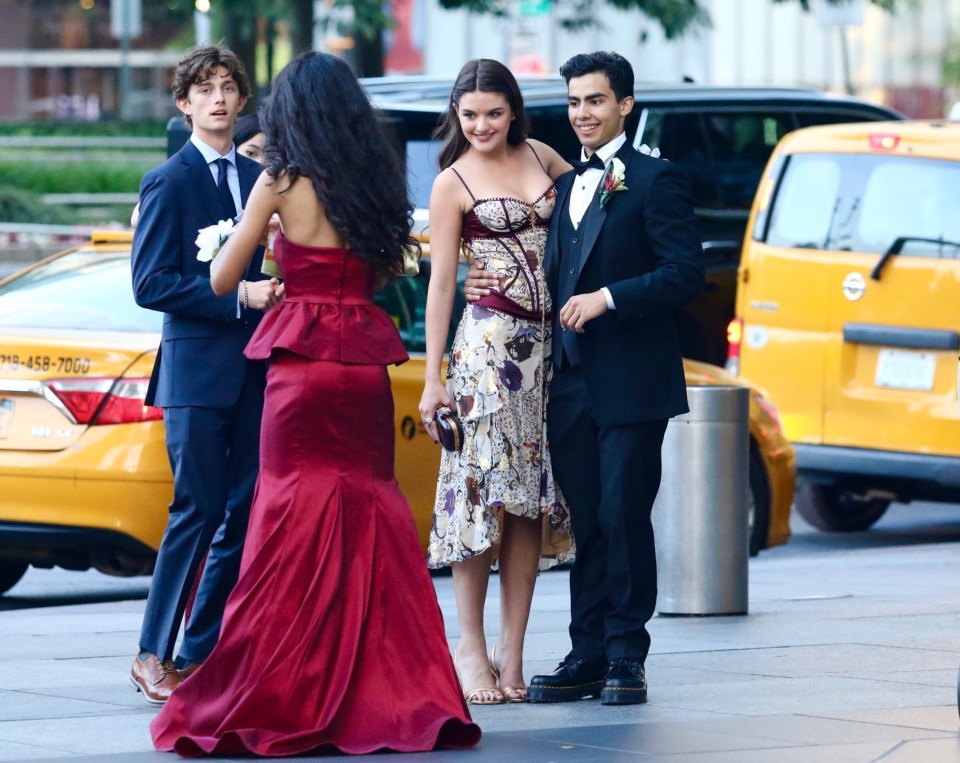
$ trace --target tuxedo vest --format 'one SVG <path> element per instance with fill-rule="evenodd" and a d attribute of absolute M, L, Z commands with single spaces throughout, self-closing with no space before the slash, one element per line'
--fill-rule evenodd
<path fill-rule="evenodd" d="M 568 365 L 578 366 L 580 362 L 577 333 L 573 329 L 562 330 L 559 321 L 559 314 L 561 309 L 574 294 L 582 251 L 582 239 L 583 219 L 579 229 L 575 228 L 570 218 L 569 207 L 566 205 L 555 213 L 561 215 L 558 228 L 560 263 L 557 300 L 554 305 L 555 325 L 552 341 L 552 352 L 558 366 Z"/>

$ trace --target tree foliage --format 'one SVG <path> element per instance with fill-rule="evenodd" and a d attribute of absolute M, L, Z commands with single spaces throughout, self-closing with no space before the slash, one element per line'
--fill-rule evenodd
<path fill-rule="evenodd" d="M 313 0 L 212 0 L 213 13 L 226 44 L 236 52 L 252 70 L 258 20 L 271 24 L 281 20 L 290 23 L 295 54 L 309 49 L 312 43 L 312 24 Z M 702 0 L 572 0 L 572 5 L 564 4 L 564 14 L 559 23 L 570 30 L 598 25 L 603 6 L 610 6 L 625 11 L 636 10 L 660 26 L 667 39 L 676 39 L 684 34 L 710 27 L 710 16 Z M 389 0 L 333 0 L 331 8 L 350 18 L 351 33 L 357 45 L 351 60 L 361 74 L 369 76 L 383 73 L 382 50 L 383 32 L 393 27 L 393 20 Z M 507 15 L 511 0 L 439 0 L 442 7 L 449 9 L 465 9 L 475 14 Z M 192 16 L 195 0 L 167 0 L 166 6 L 172 15 Z M 919 0 L 869 0 L 872 4 L 891 12 L 898 6 L 914 3 Z M 776 4 L 797 3 L 806 13 L 812 9 L 811 0 L 770 0 Z M 835 5 L 845 4 L 851 0 L 817 0 Z M 560 0 L 546 0 L 553 5 Z"/>
<path fill-rule="evenodd" d="M 621 10 L 636 10 L 659 25 L 667 39 L 674 39 L 686 33 L 710 26 L 710 15 L 698 0 L 601 0 L 605 4 Z M 574 29 L 598 25 L 598 0 L 574 0 L 573 13 L 560 21 L 563 26 Z M 439 0 L 442 7 L 449 9 L 464 9 L 477 14 L 507 15 L 507 0 Z M 869 0 L 872 4 L 892 12 L 897 5 L 917 1 L 913 0 Z M 810 0 L 771 0 L 776 3 L 798 3 L 805 12 L 812 10 Z M 851 0 L 821 0 L 834 5 L 845 4 Z M 558 0 L 547 0 L 552 4 L 556 4 Z"/>

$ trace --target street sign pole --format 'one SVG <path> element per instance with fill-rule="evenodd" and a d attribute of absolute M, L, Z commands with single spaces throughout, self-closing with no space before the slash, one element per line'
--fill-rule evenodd
<path fill-rule="evenodd" d="M 851 95 L 855 94 L 855 89 L 852 79 L 848 40 L 846 32 L 848 27 L 857 27 L 862 26 L 863 22 L 865 4 L 864 0 L 840 0 L 834 3 L 828 3 L 823 0 L 819 0 L 817 8 L 819 21 L 822 28 L 826 30 L 833 28 L 838 29 L 841 56 L 842 72 L 846 92 Z"/>
<path fill-rule="evenodd" d="M 139 36 L 142 32 L 142 9 L 141 0 L 111 0 L 110 6 L 111 16 L 111 35 L 119 40 L 120 50 L 119 82 L 120 90 L 120 116 L 122 120 L 128 121 L 133 118 L 132 98 L 133 88 L 130 61 L 130 40 Z"/>

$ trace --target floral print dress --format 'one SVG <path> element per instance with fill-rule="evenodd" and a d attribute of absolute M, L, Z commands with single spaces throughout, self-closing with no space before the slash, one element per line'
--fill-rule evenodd
<path fill-rule="evenodd" d="M 569 511 L 553 479 L 545 423 L 550 364 L 551 301 L 541 266 L 556 193 L 552 185 L 532 203 L 513 198 L 474 199 L 472 209 L 463 216 L 462 237 L 470 259 L 499 276 L 500 292 L 467 305 L 458 326 L 450 353 L 446 386 L 464 426 L 464 444 L 461 452 L 442 452 L 427 563 L 435 569 L 499 546 L 503 511 L 530 519 L 543 518 L 542 567 L 563 559 L 571 545 Z"/>

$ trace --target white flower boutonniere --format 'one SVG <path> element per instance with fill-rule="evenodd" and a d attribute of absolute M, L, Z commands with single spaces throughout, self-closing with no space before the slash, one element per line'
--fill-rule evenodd
<path fill-rule="evenodd" d="M 222 220 L 215 224 L 199 230 L 195 243 L 198 248 L 197 259 L 204 262 L 212 261 L 235 229 L 234 220 Z"/>
<path fill-rule="evenodd" d="M 620 159 L 614 157 L 602 180 L 602 188 L 600 196 L 600 206 L 603 208 L 612 195 L 617 192 L 629 190 L 625 184 L 625 166 Z"/>

